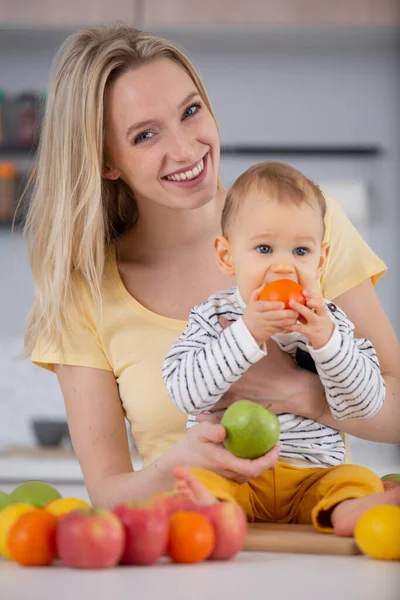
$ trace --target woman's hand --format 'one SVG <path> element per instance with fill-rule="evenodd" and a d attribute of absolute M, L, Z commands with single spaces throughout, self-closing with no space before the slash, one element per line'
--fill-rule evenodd
<path fill-rule="evenodd" d="M 175 460 L 176 464 L 180 464 L 195 468 L 203 468 L 216 472 L 225 477 L 240 483 L 244 483 L 258 476 L 265 471 L 274 468 L 277 462 L 280 450 L 279 443 L 269 452 L 260 458 L 253 460 L 239 458 L 223 447 L 222 443 L 226 434 L 225 430 L 221 425 L 209 423 L 201 423 L 190 428 L 185 438 L 178 443 L 174 449 L 176 453 Z"/>

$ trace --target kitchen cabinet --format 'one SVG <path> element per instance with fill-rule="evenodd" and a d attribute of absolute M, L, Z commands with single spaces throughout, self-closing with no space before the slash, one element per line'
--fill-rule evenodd
<path fill-rule="evenodd" d="M 130 0 L 84 0 L 0 0 L 0 24 L 23 27 L 78 27 L 95 25 L 104 22 L 122 21 L 128 24 L 134 24 L 136 15 L 136 0 Z"/>
<path fill-rule="evenodd" d="M 201 0 L 114 0 L 49 0 L 0 0 L 0 26 L 53 28 L 90 26 L 106 22 L 122 21 L 127 24 L 134 24 L 142 29 L 163 28 L 177 29 L 220 26 L 225 27 L 255 27 L 259 28 L 284 27 L 400 27 L 400 0 L 245 0 Z"/>
<path fill-rule="evenodd" d="M 248 0 L 203 0 L 199 2 L 195 0 L 143 0 L 140 6 L 140 27 L 147 29 L 158 27 L 172 28 L 218 26 L 232 26 L 274 27 L 278 26 L 291 27 L 302 26 L 311 27 L 358 26 L 363 27 L 400 26 L 400 2 L 396 0 Z"/>

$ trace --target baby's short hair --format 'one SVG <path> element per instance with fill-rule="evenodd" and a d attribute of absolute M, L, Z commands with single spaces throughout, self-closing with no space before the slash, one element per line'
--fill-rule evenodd
<path fill-rule="evenodd" d="M 224 236 L 237 216 L 241 206 L 248 194 L 254 186 L 270 194 L 274 200 L 280 203 L 293 203 L 297 205 L 304 203 L 312 204 L 316 203 L 321 211 L 322 222 L 324 221 L 326 206 L 325 198 L 319 186 L 309 179 L 299 171 L 288 164 L 276 161 L 264 161 L 251 167 L 238 177 L 229 190 L 227 195 L 222 213 L 221 222 L 222 232 Z"/>

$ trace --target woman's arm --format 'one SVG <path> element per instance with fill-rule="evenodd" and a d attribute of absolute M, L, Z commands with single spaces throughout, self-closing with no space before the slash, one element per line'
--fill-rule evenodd
<path fill-rule="evenodd" d="M 173 484 L 172 473 L 168 470 L 154 470 L 152 476 L 147 468 L 142 474 L 134 474 L 128 443 L 122 406 L 115 377 L 110 371 L 76 366 L 56 366 L 55 370 L 63 393 L 72 442 L 83 473 L 87 490 L 93 505 L 112 506 L 118 503 L 137 499 L 137 489 L 144 474 L 150 479 L 147 483 L 142 480 L 142 485 L 148 489 L 148 495 L 157 490 L 170 489 Z"/>
<path fill-rule="evenodd" d="M 63 393 L 73 446 L 82 469 L 89 496 L 94 506 L 112 507 L 120 503 L 145 500 L 154 493 L 165 490 L 171 490 L 174 485 L 173 468 L 178 464 L 196 467 L 201 467 L 216 471 L 241 483 L 255 477 L 264 471 L 275 466 L 279 452 L 278 447 L 259 459 L 251 461 L 237 458 L 221 445 L 226 432 L 222 426 L 205 423 L 192 428 L 182 440 L 152 464 L 138 472 L 133 471 L 126 432 L 124 416 L 117 385 L 114 375 L 109 371 L 92 368 L 72 366 L 54 366 Z"/>
<path fill-rule="evenodd" d="M 400 443 L 400 346 L 395 333 L 381 305 L 371 281 L 367 280 L 336 298 L 334 302 L 343 310 L 355 325 L 355 336 L 359 338 L 368 338 L 374 346 L 380 363 L 382 375 L 386 385 L 386 396 L 382 407 L 377 414 L 367 420 L 354 419 L 340 422 L 340 430 L 355 436 L 372 441 L 390 443 Z M 338 422 L 332 416 L 327 406 L 318 421 L 332 427 L 338 428 Z"/>

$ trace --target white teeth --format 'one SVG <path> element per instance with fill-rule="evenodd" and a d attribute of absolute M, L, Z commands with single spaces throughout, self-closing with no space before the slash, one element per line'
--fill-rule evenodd
<path fill-rule="evenodd" d="M 203 171 L 204 167 L 204 160 L 202 159 L 198 164 L 198 165 L 191 170 L 189 170 L 185 172 L 175 174 L 165 177 L 169 180 L 174 181 L 179 181 L 190 180 L 196 178 Z"/>

